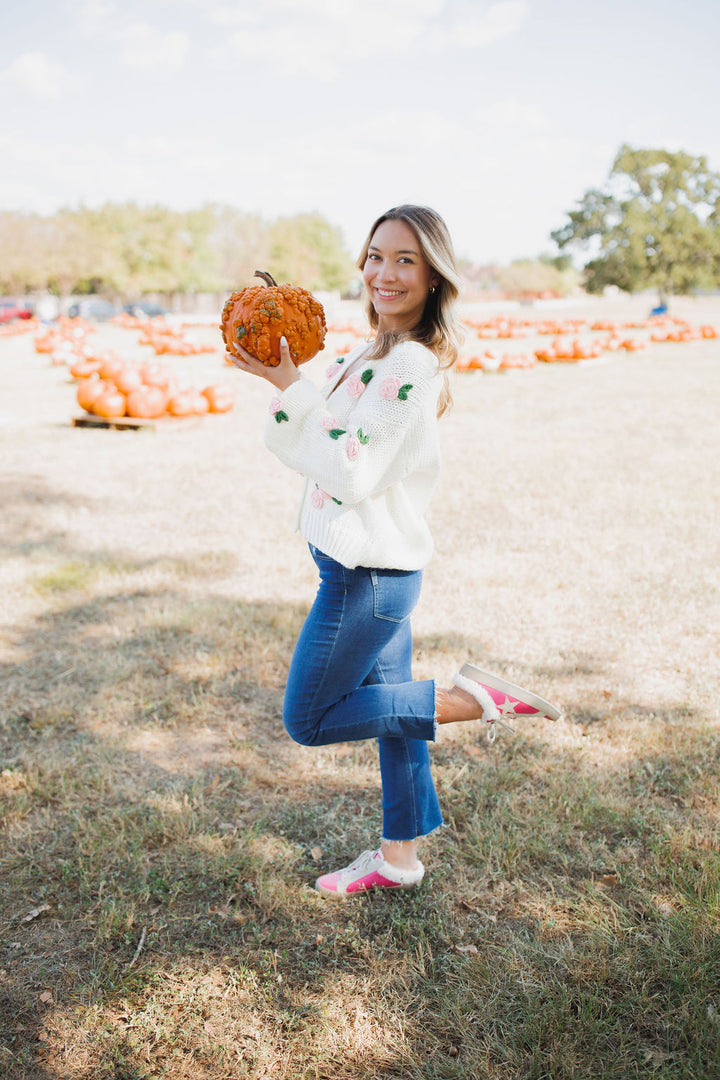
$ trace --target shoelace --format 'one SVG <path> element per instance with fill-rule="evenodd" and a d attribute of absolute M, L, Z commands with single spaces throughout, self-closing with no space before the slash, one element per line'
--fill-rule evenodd
<path fill-rule="evenodd" d="M 377 852 L 372 850 L 367 850 L 360 855 L 352 864 L 340 871 L 340 876 L 343 881 L 355 874 L 358 871 L 365 872 L 371 868 L 376 856 Z"/>
<path fill-rule="evenodd" d="M 516 735 L 516 730 L 498 718 L 487 721 L 487 739 L 489 743 L 493 743 L 496 740 L 497 734 L 496 724 L 499 724 L 504 730 L 513 735 Z"/>

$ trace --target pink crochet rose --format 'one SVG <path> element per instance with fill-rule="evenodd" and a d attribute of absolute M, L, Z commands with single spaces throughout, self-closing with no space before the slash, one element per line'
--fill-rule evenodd
<path fill-rule="evenodd" d="M 381 381 L 378 390 L 380 397 L 384 399 L 389 400 L 397 398 L 401 385 L 401 380 L 395 376 L 388 376 Z"/>
<path fill-rule="evenodd" d="M 269 410 L 270 413 L 275 419 L 278 424 L 284 421 L 289 421 L 289 416 L 282 408 L 282 401 L 278 396 L 274 396 L 270 403 Z"/>
<path fill-rule="evenodd" d="M 350 460 L 354 460 L 358 456 L 360 449 L 360 442 L 358 438 L 354 436 L 349 436 L 346 443 L 346 449 L 347 455 Z"/>
<path fill-rule="evenodd" d="M 347 392 L 350 397 L 356 398 L 362 395 L 366 387 L 360 375 L 354 374 L 348 377 L 345 384 Z"/>
<path fill-rule="evenodd" d="M 319 509 L 323 509 L 325 502 L 331 497 L 320 488 L 315 488 L 312 493 L 311 498 L 311 503 L 314 508 Z"/>
<path fill-rule="evenodd" d="M 330 431 L 338 427 L 337 421 L 332 417 L 326 416 L 321 419 L 321 427 L 326 431 Z"/>

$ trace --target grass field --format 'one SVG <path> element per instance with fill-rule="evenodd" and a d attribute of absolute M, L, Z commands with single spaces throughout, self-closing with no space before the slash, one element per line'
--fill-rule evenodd
<path fill-rule="evenodd" d="M 422 845 L 427 878 L 418 891 L 334 905 L 311 890 L 315 875 L 345 863 L 380 837 L 379 779 L 374 745 L 300 748 L 284 732 L 279 711 L 290 653 L 315 589 L 314 567 L 293 527 L 301 480 L 267 455 L 262 444 L 267 388 L 223 367 L 221 353 L 177 361 L 186 373 L 232 379 L 242 395 L 235 412 L 186 428 L 147 433 L 73 429 L 74 391 L 65 369 L 51 366 L 26 337 L 0 341 L 0 612 L 0 1076 L 7 1080 L 234 1080 L 241 1077 L 316 1080 L 626 1080 L 715 1080 L 720 1074 L 720 341 L 656 345 L 644 352 L 493 375 L 471 372 L 453 377 L 455 407 L 442 424 L 445 473 L 429 514 L 437 546 L 414 622 L 416 676 L 447 683 L 461 661 L 471 658 L 563 704 L 565 719 L 555 725 L 533 722 L 490 747 L 474 724 L 443 731 L 431 754 L 447 827 Z M 677 300 L 675 313 L 720 324 L 720 302 Z M 646 315 L 647 300 L 588 305 L 588 314 Z M 127 331 L 105 326 L 97 336 L 128 354 L 144 355 Z M 338 337 L 308 370 L 320 372 L 344 340 Z"/>

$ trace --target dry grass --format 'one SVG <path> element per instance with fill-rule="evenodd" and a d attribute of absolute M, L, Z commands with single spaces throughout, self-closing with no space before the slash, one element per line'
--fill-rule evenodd
<path fill-rule="evenodd" d="M 380 825 L 375 747 L 368 744 L 311 750 L 288 741 L 278 714 L 290 650 L 315 588 L 312 565 L 292 526 L 299 480 L 266 455 L 260 439 L 268 392 L 248 380 L 237 412 L 182 431 L 148 434 L 72 429 L 73 391 L 65 374 L 19 339 L 0 342 L 1 633 L 0 810 L 3 828 L 0 936 L 0 1074 L 10 1080 L 217 1080 L 241 1077 L 556 1080 L 644 1077 L 710 1080 L 720 1072 L 718 582 L 720 344 L 658 345 L 645 354 L 497 375 L 457 375 L 455 409 L 443 423 L 445 476 L 430 513 L 437 545 L 415 621 L 417 674 L 446 680 L 467 655 L 562 701 L 567 718 L 551 730 L 538 724 L 490 749 L 469 726 L 447 733 L 432 753 L 448 827 L 423 846 L 429 873 L 421 891 L 334 907 L 310 889 L 314 875 L 375 841 Z M 694 321 L 720 321 L 718 302 L 677 301 Z M 178 362 L 190 371 L 223 374 L 219 356 Z M 105 328 L 103 339 L 137 352 L 128 333 Z M 626 303 L 620 315 L 646 314 L 646 303 Z"/>

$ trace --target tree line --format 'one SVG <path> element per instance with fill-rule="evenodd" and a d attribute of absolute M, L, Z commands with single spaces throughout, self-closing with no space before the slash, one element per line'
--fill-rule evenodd
<path fill-rule="evenodd" d="M 353 261 L 345 249 L 341 231 L 318 214 L 301 214 L 269 221 L 225 205 L 214 204 L 190 211 L 174 211 L 161 205 L 145 206 L 130 202 L 106 204 L 98 208 L 63 209 L 49 216 L 0 210 L 0 293 L 18 296 L 45 290 L 58 295 L 95 293 L 136 297 L 150 293 L 175 294 L 228 292 L 250 282 L 256 269 L 271 268 L 275 279 L 294 282 L 312 290 L 345 290 L 356 275 Z"/>
<path fill-rule="evenodd" d="M 255 269 L 270 269 L 277 280 L 291 281 L 312 291 L 337 290 L 345 294 L 359 277 L 340 230 L 316 212 L 268 220 L 223 204 L 209 204 L 196 210 L 174 211 L 161 205 L 143 206 L 130 202 L 61 210 L 50 216 L 0 210 L 0 293 L 15 295 L 48 291 L 60 295 L 96 293 L 133 298 L 148 294 L 226 293 L 251 282 Z M 460 265 L 469 292 L 501 291 L 507 295 L 568 294 L 580 282 L 590 293 L 600 293 L 610 284 L 630 293 L 656 287 L 662 303 L 673 293 L 720 289 L 720 175 L 709 168 L 706 158 L 660 149 L 637 149 L 622 145 L 604 184 L 587 191 L 568 214 L 566 223 L 550 234 L 557 253 L 516 260 L 506 267 L 484 266 L 466 260 Z"/>

